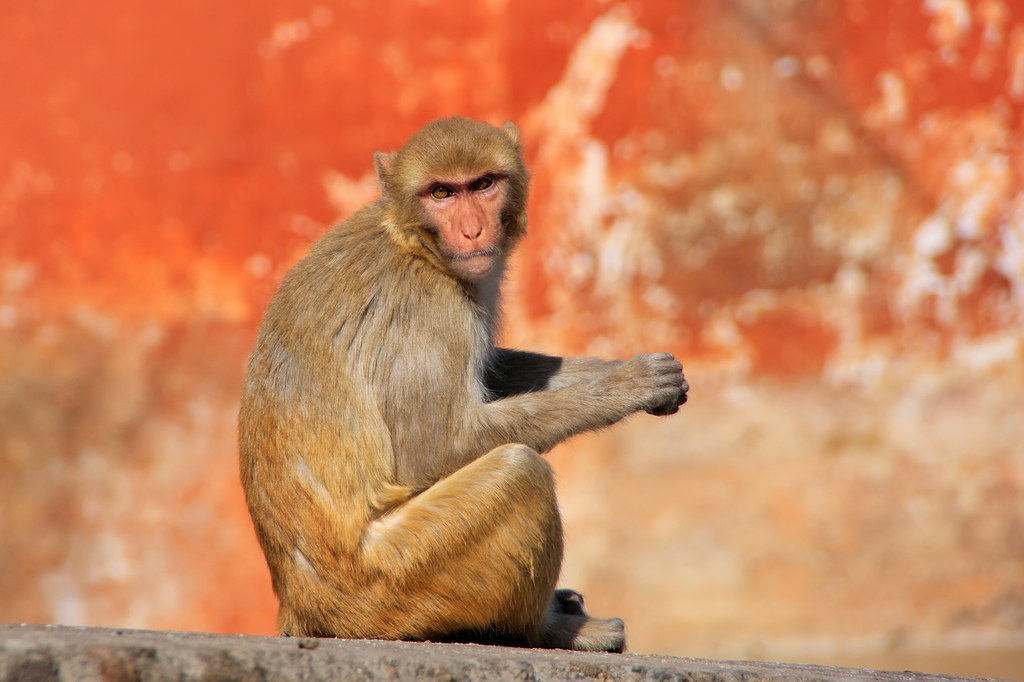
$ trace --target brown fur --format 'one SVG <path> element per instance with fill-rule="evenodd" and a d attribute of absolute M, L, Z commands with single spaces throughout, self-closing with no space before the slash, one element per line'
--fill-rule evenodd
<path fill-rule="evenodd" d="M 577 433 L 609 425 L 636 411 L 670 414 L 685 400 L 687 387 L 680 364 L 669 354 L 642 355 L 626 362 L 559 358 L 493 347 L 500 284 L 507 252 L 525 234 L 527 182 L 517 131 L 459 118 L 437 121 L 415 135 L 398 153 L 376 155 L 383 196 L 326 234 L 287 275 L 266 312 L 251 359 L 240 412 L 241 475 L 246 497 L 280 603 L 279 627 L 283 634 L 356 638 L 457 640 L 615 651 L 625 646 L 621 620 L 592 618 L 564 591 L 553 593 L 562 558 L 562 534 L 551 467 L 539 454 Z M 491 247 L 472 269 L 458 261 L 470 240 Z M 433 200 L 429 191 L 439 182 L 469 188 L 447 203 Z M 480 192 L 472 182 L 484 175 L 496 178 L 493 188 Z M 459 225 L 475 228 L 480 217 L 479 236 L 458 236 Z"/>

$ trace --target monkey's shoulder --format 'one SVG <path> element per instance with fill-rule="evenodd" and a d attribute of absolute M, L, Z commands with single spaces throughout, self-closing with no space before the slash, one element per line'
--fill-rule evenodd
<path fill-rule="evenodd" d="M 311 248 L 307 258 L 324 258 L 341 259 L 373 255 L 378 261 L 382 255 L 386 255 L 386 250 L 382 254 L 381 247 L 387 242 L 387 235 L 384 226 L 386 211 L 383 202 L 377 201 L 360 209 L 328 230 Z"/>
<path fill-rule="evenodd" d="M 379 204 L 375 203 L 361 209 L 348 218 L 332 227 L 313 244 L 306 255 L 288 273 L 286 280 L 296 281 L 308 286 L 332 288 L 358 282 L 362 283 L 393 270 L 397 264 L 397 255 L 388 245 L 388 236 L 381 224 L 384 212 Z"/>

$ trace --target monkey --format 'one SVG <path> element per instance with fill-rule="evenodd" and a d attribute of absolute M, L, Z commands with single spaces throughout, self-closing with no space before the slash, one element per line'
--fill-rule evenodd
<path fill-rule="evenodd" d="M 496 346 L 500 288 L 509 255 L 527 231 L 528 176 L 518 129 L 453 116 L 426 125 L 395 152 L 374 154 L 381 196 L 326 232 L 285 276 L 265 311 L 251 355 L 239 410 L 240 473 L 245 497 L 279 603 L 277 626 L 281 635 L 432 641 L 462 641 L 532 647 L 621 652 L 626 644 L 622 619 L 590 617 L 578 592 L 555 588 L 562 562 L 563 539 L 552 468 L 542 454 L 573 435 L 609 426 L 634 413 L 674 414 L 686 400 L 689 387 L 679 361 L 670 353 L 641 354 L 625 361 L 561 357 Z"/>

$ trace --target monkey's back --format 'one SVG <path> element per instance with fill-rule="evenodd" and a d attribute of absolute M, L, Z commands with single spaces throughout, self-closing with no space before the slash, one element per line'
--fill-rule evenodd
<path fill-rule="evenodd" d="M 385 225 L 384 208 L 379 202 L 363 209 L 325 234 L 287 274 L 268 306 L 252 352 L 239 415 L 240 470 L 246 498 L 282 607 L 278 626 L 289 632 L 309 613 L 326 610 L 349 614 L 353 623 L 369 622 L 391 598 L 363 562 L 360 542 L 370 522 L 439 476 L 421 470 L 397 471 L 395 451 L 414 450 L 431 453 L 427 461 L 446 459 L 439 446 L 452 438 L 443 429 L 461 409 L 471 382 L 464 380 L 477 349 L 470 347 L 480 330 L 465 328 L 466 313 L 437 301 L 465 301 L 456 284 L 424 259 L 397 248 Z M 426 404 L 434 407 L 436 420 L 416 419 Z M 467 367 L 446 367 L 451 356 L 464 358 Z M 334 629 L 328 634 L 363 636 L 359 631 L 345 632 Z"/>
<path fill-rule="evenodd" d="M 388 237 L 379 226 L 380 208 L 372 204 L 326 234 L 286 276 L 268 306 L 253 349 L 240 405 L 239 436 L 241 478 L 258 536 L 267 555 L 289 553 L 297 542 L 319 542 L 310 535 L 319 534 L 341 541 L 340 546 L 354 554 L 360 534 L 381 496 L 388 497 L 393 475 L 393 456 L 389 434 L 380 416 L 372 390 L 361 376 L 363 359 L 354 344 L 359 325 L 364 324 L 374 303 L 364 295 L 370 285 L 392 286 L 397 263 L 369 256 Z"/>
<path fill-rule="evenodd" d="M 437 448 L 451 437 L 438 426 L 453 423 L 471 386 L 451 378 L 465 376 L 467 368 L 445 366 L 449 356 L 474 359 L 479 350 L 471 347 L 480 330 L 464 328 L 465 312 L 438 305 L 436 287 L 458 288 L 450 278 L 439 276 L 432 264 L 396 249 L 385 226 L 384 207 L 380 202 L 364 208 L 325 234 L 287 274 L 269 304 L 255 342 L 242 395 L 239 422 L 240 465 L 243 485 L 258 535 L 266 552 L 288 552 L 296 539 L 321 517 L 333 526 L 322 531 L 343 538 L 342 546 L 355 556 L 360 535 L 371 518 L 408 495 L 410 489 L 437 477 L 420 471 L 396 471 L 396 451 Z M 413 418 L 412 407 L 421 412 L 424 404 L 434 405 L 438 418 L 429 422 Z M 344 515 L 332 512 L 340 504 L 346 509 Z"/>

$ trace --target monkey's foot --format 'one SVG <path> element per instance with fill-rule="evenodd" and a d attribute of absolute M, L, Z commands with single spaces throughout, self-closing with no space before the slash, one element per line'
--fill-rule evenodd
<path fill-rule="evenodd" d="M 575 615 L 589 615 L 585 608 L 583 595 L 575 590 L 563 588 L 554 591 L 549 607 L 549 611 L 556 613 Z"/>
<path fill-rule="evenodd" d="M 550 648 L 558 648 L 582 651 L 597 651 L 621 653 L 625 648 L 624 620 L 617 618 L 603 619 L 590 617 L 585 608 L 582 594 L 570 589 L 559 589 L 554 592 L 548 608 L 543 628 L 543 646 Z"/>

